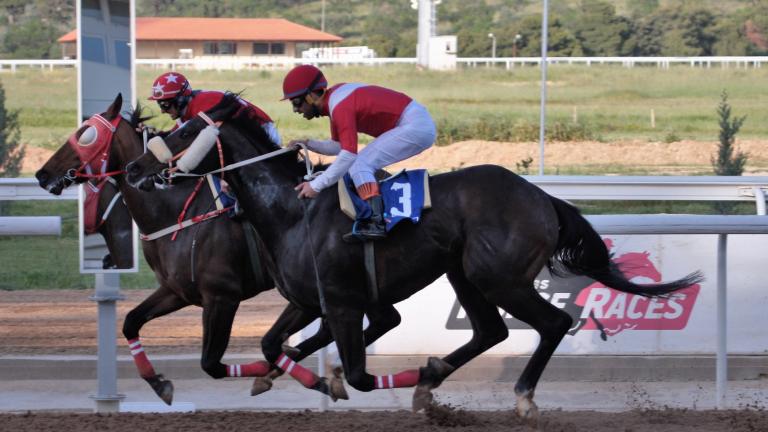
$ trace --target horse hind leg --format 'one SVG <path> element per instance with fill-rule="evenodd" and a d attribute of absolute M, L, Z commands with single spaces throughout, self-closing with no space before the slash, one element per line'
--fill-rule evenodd
<path fill-rule="evenodd" d="M 432 398 L 431 390 L 437 387 L 454 371 L 490 348 L 504 340 L 508 335 L 508 330 L 495 305 L 488 301 L 483 295 L 465 276 L 461 271 L 448 272 L 448 278 L 457 296 L 457 299 L 464 309 L 471 324 L 473 332 L 471 340 L 442 359 L 431 357 L 428 361 L 428 365 L 420 369 L 420 380 L 413 397 L 413 411 L 419 411 L 431 404 Z"/>
<path fill-rule="evenodd" d="M 514 283 L 510 289 L 497 290 L 488 294 L 498 305 L 518 319 L 528 324 L 540 334 L 540 340 L 538 345 L 515 385 L 515 392 L 517 399 L 517 413 L 523 418 L 533 422 L 538 422 L 538 408 L 533 400 L 536 386 L 548 362 L 559 344 L 572 325 L 572 318 L 568 314 L 542 298 L 534 288 L 532 281 Z"/>
<path fill-rule="evenodd" d="M 141 377 L 146 381 L 160 398 L 168 405 L 172 403 L 174 388 L 171 381 L 156 373 L 141 344 L 139 331 L 145 324 L 155 318 L 169 314 L 189 305 L 189 304 L 170 290 L 162 286 L 127 314 L 124 322 L 122 331 L 129 344 L 133 358 Z"/>

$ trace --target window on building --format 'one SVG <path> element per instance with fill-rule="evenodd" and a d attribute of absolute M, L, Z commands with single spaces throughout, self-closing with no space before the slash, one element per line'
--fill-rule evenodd
<path fill-rule="evenodd" d="M 285 54 L 285 44 L 283 43 L 272 43 L 271 46 L 271 54 L 276 55 L 280 55 Z"/>
<path fill-rule="evenodd" d="M 232 42 L 219 42 L 219 54 L 226 55 L 231 55 L 236 54 L 236 43 Z"/>
<path fill-rule="evenodd" d="M 232 42 L 203 42 L 203 54 L 208 55 L 229 55 L 236 54 L 236 43 Z"/>
<path fill-rule="evenodd" d="M 269 45 L 268 43 L 264 43 L 255 42 L 253 45 L 252 54 L 257 55 L 264 55 L 269 54 Z"/>

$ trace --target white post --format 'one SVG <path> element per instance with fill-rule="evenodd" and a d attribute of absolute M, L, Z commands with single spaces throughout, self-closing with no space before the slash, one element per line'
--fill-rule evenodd
<path fill-rule="evenodd" d="M 541 44 L 541 90 L 540 113 L 540 135 L 539 139 L 540 145 L 539 175 L 544 175 L 545 157 L 545 127 L 546 107 L 547 85 L 547 56 L 548 34 L 548 0 L 543 0 L 543 7 L 542 31 Z"/>
<path fill-rule="evenodd" d="M 431 20 L 432 16 L 431 12 L 432 4 L 432 0 L 418 0 L 418 29 L 417 52 L 418 65 L 425 68 L 429 68 L 429 43 L 431 28 Z"/>
<path fill-rule="evenodd" d="M 97 393 L 90 397 L 96 401 L 95 412 L 118 412 L 120 402 L 125 396 L 117 393 L 117 357 L 116 334 L 116 301 L 124 298 L 119 293 L 120 281 L 119 274 L 95 274 L 95 295 L 89 299 L 97 302 L 98 322 Z"/>

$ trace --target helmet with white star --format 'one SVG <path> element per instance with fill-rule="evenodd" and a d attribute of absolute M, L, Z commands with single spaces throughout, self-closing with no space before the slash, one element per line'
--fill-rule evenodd
<path fill-rule="evenodd" d="M 186 96 L 191 94 L 190 84 L 184 75 L 176 72 L 167 72 L 159 76 L 154 82 L 152 88 L 152 95 L 147 99 L 152 100 L 159 100 L 174 99 L 180 96 Z"/>

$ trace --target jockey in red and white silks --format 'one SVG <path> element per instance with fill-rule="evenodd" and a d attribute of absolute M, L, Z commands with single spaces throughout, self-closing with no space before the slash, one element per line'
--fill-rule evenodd
<path fill-rule="evenodd" d="M 371 220 L 355 226 L 352 232 L 344 237 L 349 241 L 384 238 L 383 205 L 374 174 L 376 170 L 416 155 L 433 145 L 436 135 L 435 125 L 426 108 L 403 93 L 373 85 L 350 83 L 338 84 L 328 89 L 323 73 L 314 66 L 304 65 L 295 68 L 287 75 L 283 83 L 284 99 L 290 99 L 295 113 L 302 114 L 307 120 L 321 116 L 330 116 L 331 140 L 303 140 L 309 149 L 325 155 L 337 155 L 335 161 L 318 177 L 297 187 L 300 198 L 313 198 L 322 190 L 335 184 L 348 171 L 361 198 L 368 201 L 373 213 Z M 376 138 L 358 153 L 358 131 Z M 300 141 L 293 141 L 288 145 L 295 145 Z"/>
<path fill-rule="evenodd" d="M 182 74 L 175 72 L 170 72 L 160 75 L 154 82 L 152 88 L 152 95 L 148 99 L 157 101 L 161 111 L 168 114 L 176 123 L 172 130 L 177 129 L 185 122 L 195 117 L 201 112 L 206 112 L 215 106 L 222 100 L 224 93 L 220 91 L 214 91 L 192 90 L 188 80 Z M 240 103 L 247 108 L 250 116 L 261 125 L 276 144 L 281 144 L 281 139 L 271 118 L 263 110 L 240 97 Z"/>
<path fill-rule="evenodd" d="M 349 172 L 356 187 L 375 182 L 374 174 L 376 170 L 416 155 L 433 145 L 436 135 L 435 125 L 425 107 L 404 94 L 377 86 L 361 84 L 340 84 L 328 89 L 320 114 L 331 118 L 331 140 L 326 141 L 308 140 L 306 145 L 312 150 L 324 154 L 339 155 L 324 173 L 309 183 L 314 190 L 319 191 L 335 184 L 344 173 Z M 358 153 L 358 131 L 376 138 Z"/>

